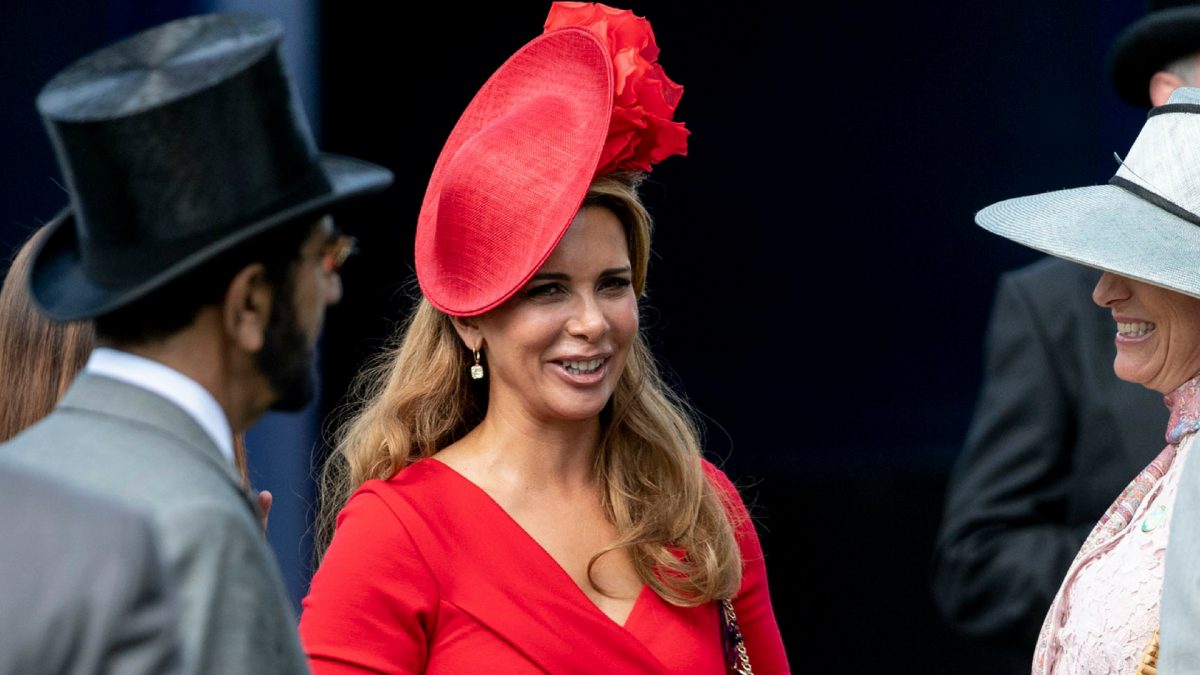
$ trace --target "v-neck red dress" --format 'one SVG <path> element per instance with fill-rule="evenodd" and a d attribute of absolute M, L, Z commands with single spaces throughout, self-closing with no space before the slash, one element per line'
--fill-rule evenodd
<path fill-rule="evenodd" d="M 364 673 L 573 673 L 686 673 L 690 675 L 723 675 L 725 671 L 720 621 L 715 603 L 693 608 L 674 607 L 644 587 L 623 627 L 594 605 L 557 562 L 481 489 L 437 460 L 422 460 L 387 481 L 372 480 L 357 490 L 339 516 L 336 533 L 303 603 L 299 634 L 315 674 Z M 790 672 L 771 606 L 761 547 L 741 500 L 725 475 L 706 461 L 705 468 L 714 485 L 733 496 L 740 511 L 738 537 L 745 563 L 743 584 L 734 604 L 755 672 L 764 675 Z"/>

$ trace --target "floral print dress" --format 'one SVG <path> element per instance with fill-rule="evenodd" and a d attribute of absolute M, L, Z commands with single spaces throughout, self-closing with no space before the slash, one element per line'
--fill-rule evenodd
<path fill-rule="evenodd" d="M 1035 652 L 1032 675 L 1058 675 L 1119 673 L 1133 675 L 1158 625 L 1165 556 L 1171 525 L 1171 512 L 1183 467 L 1200 428 L 1200 376 L 1194 377 L 1164 399 L 1171 412 L 1166 434 L 1167 446 L 1125 489 L 1093 529 L 1072 564 L 1045 619 Z"/>

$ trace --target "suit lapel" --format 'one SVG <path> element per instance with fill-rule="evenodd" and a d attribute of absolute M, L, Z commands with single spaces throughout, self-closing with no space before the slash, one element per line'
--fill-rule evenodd
<path fill-rule="evenodd" d="M 225 476 L 257 517 L 258 511 L 257 503 L 242 486 L 241 478 L 210 437 L 193 417 L 172 402 L 154 393 L 131 384 L 85 371 L 79 375 L 57 406 L 62 409 L 82 411 L 121 419 L 129 423 L 176 440 L 204 465 Z"/>

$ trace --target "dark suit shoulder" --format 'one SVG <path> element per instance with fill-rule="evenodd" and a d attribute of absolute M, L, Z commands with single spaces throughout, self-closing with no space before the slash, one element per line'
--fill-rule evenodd
<path fill-rule="evenodd" d="M 1099 270 L 1054 258 L 1050 258 L 1002 275 L 999 281 L 992 319 L 989 328 L 989 339 L 1014 339 L 1023 345 L 1027 336 L 1035 334 L 1046 343 L 1042 348 L 1060 358 L 1065 356 L 1074 362 L 1064 375 L 1077 386 L 1087 386 L 1085 382 L 1078 382 L 1075 365 L 1084 360 L 1110 378 L 1113 353 L 1112 335 L 1115 328 L 1108 309 L 1098 306 L 1092 301 L 1092 292 L 1101 274 Z"/>
<path fill-rule="evenodd" d="M 1001 289 L 1010 284 L 1035 298 L 1050 302 L 1066 300 L 1077 305 L 1084 301 L 1091 305 L 1091 292 L 1101 275 L 1101 271 L 1087 266 L 1053 257 L 1048 257 L 1021 268 L 1004 273 L 1000 280 Z"/>

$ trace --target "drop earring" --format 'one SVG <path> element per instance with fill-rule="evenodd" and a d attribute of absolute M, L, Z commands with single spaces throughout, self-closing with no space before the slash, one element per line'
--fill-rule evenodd
<path fill-rule="evenodd" d="M 480 351 L 478 349 L 473 350 L 474 358 L 474 364 L 469 368 L 470 375 L 473 380 L 482 380 L 484 377 L 484 370 L 480 361 Z"/>

